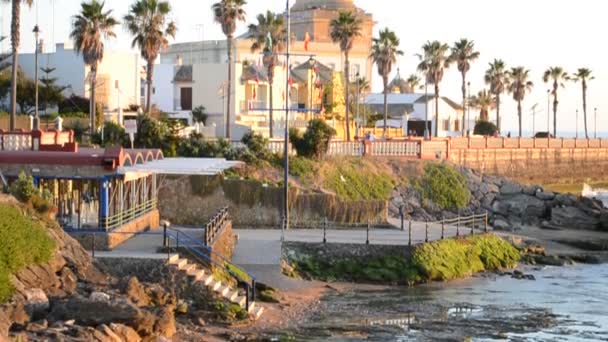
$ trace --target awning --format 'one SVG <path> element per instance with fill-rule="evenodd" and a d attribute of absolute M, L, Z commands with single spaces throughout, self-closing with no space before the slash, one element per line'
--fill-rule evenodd
<path fill-rule="evenodd" d="M 228 169 L 242 165 L 244 163 L 237 161 L 229 161 L 219 158 L 166 158 L 158 160 L 152 161 L 141 164 L 119 168 L 119 174 L 136 173 L 140 173 L 145 172 L 150 173 L 172 175 L 216 175 Z"/>

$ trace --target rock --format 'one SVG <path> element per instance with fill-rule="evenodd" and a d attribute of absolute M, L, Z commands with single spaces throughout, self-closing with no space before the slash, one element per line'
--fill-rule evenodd
<path fill-rule="evenodd" d="M 159 317 L 154 326 L 154 331 L 162 336 L 167 337 L 172 337 L 176 332 L 175 317 L 173 311 L 168 308 L 162 308 Z"/>
<path fill-rule="evenodd" d="M 516 219 L 523 223 L 535 223 L 542 219 L 546 216 L 546 208 L 543 201 L 535 197 L 522 194 L 507 197 L 503 197 L 499 200 L 495 201 L 492 208 L 494 212 L 505 217 L 512 222 Z"/>
<path fill-rule="evenodd" d="M 137 277 L 131 277 L 128 282 L 125 291 L 126 296 L 127 295 L 128 299 L 138 306 L 141 307 L 147 306 L 150 304 L 151 300 L 146 291 L 143 285 L 142 286 Z"/>
<path fill-rule="evenodd" d="M 75 274 L 72 272 L 70 268 L 66 267 L 65 267 L 61 270 L 60 277 L 61 287 L 63 291 L 64 291 L 68 294 L 73 294 L 75 291 L 77 286 L 77 282 L 78 280 Z"/>
<path fill-rule="evenodd" d="M 121 341 L 128 342 L 140 342 L 141 338 L 134 329 L 128 326 L 122 324 L 118 324 L 112 323 L 110 325 L 111 330 L 117 335 L 121 338 Z"/>
<path fill-rule="evenodd" d="M 508 182 L 504 184 L 503 184 L 501 188 L 500 189 L 500 194 L 505 195 L 513 195 L 522 193 L 522 186 L 516 183 Z"/>
<path fill-rule="evenodd" d="M 139 309 L 134 305 L 125 301 L 96 301 L 79 297 L 72 297 L 68 299 L 60 300 L 53 303 L 51 312 L 48 317 L 49 321 L 54 322 L 75 319 L 78 324 L 94 326 L 112 323 L 127 323 L 134 322 L 141 314 Z"/>
<path fill-rule="evenodd" d="M 91 301 L 98 302 L 108 302 L 110 301 L 110 297 L 108 294 L 101 292 L 92 292 L 89 298 Z"/>
<path fill-rule="evenodd" d="M 554 208 L 551 211 L 551 219 L 550 224 L 561 227 L 572 229 L 594 230 L 598 228 L 600 223 L 599 219 L 588 215 L 583 211 L 575 207 L 569 206 Z"/>
<path fill-rule="evenodd" d="M 26 330 L 32 332 L 41 332 L 47 329 L 48 327 L 48 321 L 47 321 L 44 319 L 39 321 L 33 322 L 28 324 Z"/>
<path fill-rule="evenodd" d="M 526 186 L 522 188 L 522 192 L 527 195 L 532 196 L 534 196 L 539 189 L 539 187 L 537 186 Z"/>
<path fill-rule="evenodd" d="M 512 231 L 513 229 L 511 224 L 505 220 L 501 218 L 498 218 L 494 220 L 493 225 L 494 229 L 498 230 L 507 231 Z"/>
<path fill-rule="evenodd" d="M 555 199 L 555 194 L 552 192 L 547 192 L 539 191 L 537 192 L 536 192 L 535 196 L 541 200 L 546 201 L 550 201 L 554 199 Z"/>
<path fill-rule="evenodd" d="M 50 307 L 49 300 L 45 293 L 42 289 L 38 288 L 31 289 L 27 289 L 25 292 L 25 296 L 26 300 L 25 305 L 25 309 L 28 314 L 34 320 L 38 319 L 35 317 L 43 317 L 46 313 Z"/>
<path fill-rule="evenodd" d="M 206 326 L 206 323 L 204 319 L 200 317 L 198 317 L 196 321 L 196 324 L 201 327 Z"/>
<path fill-rule="evenodd" d="M 567 194 L 560 194 L 556 195 L 555 199 L 558 205 L 565 206 L 573 206 L 577 199 L 577 197 L 573 195 Z"/>
<path fill-rule="evenodd" d="M 102 332 L 105 336 L 107 336 L 108 341 L 117 342 L 121 342 L 122 338 L 115 333 L 110 327 L 104 324 L 102 324 L 102 325 L 98 327 L 98 331 Z"/>

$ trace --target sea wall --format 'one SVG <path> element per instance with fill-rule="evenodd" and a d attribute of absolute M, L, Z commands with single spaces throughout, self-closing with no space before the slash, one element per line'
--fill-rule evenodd
<path fill-rule="evenodd" d="M 199 176 L 171 177 L 167 176 L 161 179 L 159 189 L 159 205 L 161 216 L 176 225 L 191 225 L 200 226 L 206 223 L 220 208 L 228 206 L 231 219 L 235 227 L 278 227 L 281 222 L 281 209 L 283 201 L 283 187 L 269 186 L 250 180 L 227 180 L 222 177 Z M 290 212 L 292 225 L 304 227 L 321 222 L 324 218 L 336 225 L 366 222 L 383 223 L 387 222 L 388 208 L 387 201 L 344 202 L 330 194 L 304 194 L 293 187 L 290 191 Z"/>
<path fill-rule="evenodd" d="M 591 180 L 604 180 L 608 171 L 608 148 L 519 148 L 483 149 L 451 149 L 449 155 L 449 161 L 470 168 L 485 174 L 507 177 L 525 183 L 536 183 L 545 184 L 556 183 L 583 182 Z"/>

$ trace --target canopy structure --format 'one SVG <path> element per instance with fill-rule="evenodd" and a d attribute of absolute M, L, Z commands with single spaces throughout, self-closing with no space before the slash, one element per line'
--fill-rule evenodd
<path fill-rule="evenodd" d="M 119 174 L 136 173 L 149 173 L 171 175 L 216 175 L 228 169 L 242 165 L 244 163 L 237 161 L 228 161 L 222 158 L 166 158 L 152 161 L 142 164 L 138 164 L 131 166 L 126 166 L 119 168 Z"/>

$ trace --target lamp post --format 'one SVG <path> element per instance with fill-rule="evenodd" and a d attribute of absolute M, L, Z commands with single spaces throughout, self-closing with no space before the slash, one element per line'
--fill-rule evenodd
<path fill-rule="evenodd" d="M 594 108 L 594 138 L 597 138 L 597 108 L 598 107 Z"/>
<path fill-rule="evenodd" d="M 33 31 L 35 38 L 35 69 L 34 73 L 35 91 L 35 111 L 33 127 L 35 130 L 39 130 L 39 101 L 38 103 L 39 97 L 39 92 L 38 69 L 38 65 L 39 43 L 39 35 L 40 31 L 38 25 L 35 25 Z"/>
<path fill-rule="evenodd" d="M 424 134 L 424 138 L 425 140 L 429 140 L 430 136 L 428 129 L 428 76 L 426 76 L 425 79 L 425 115 Z"/>
<path fill-rule="evenodd" d="M 281 237 L 281 241 L 284 241 L 285 230 L 289 229 L 289 209 L 288 205 L 289 199 L 289 114 L 290 82 L 289 83 L 291 68 L 289 63 L 290 57 L 290 39 L 291 35 L 290 28 L 291 21 L 290 14 L 290 4 L 289 0 L 286 0 L 286 14 L 287 30 L 286 59 L 286 85 L 285 108 L 284 154 L 284 201 L 283 205 L 284 221 L 281 225 L 282 229 Z"/>
<path fill-rule="evenodd" d="M 547 133 L 549 137 L 550 135 L 550 99 L 551 91 L 549 88 L 547 91 Z"/>
<path fill-rule="evenodd" d="M 471 93 L 471 85 L 470 80 L 467 84 L 468 94 L 466 102 L 467 102 L 467 107 L 466 105 L 467 113 L 467 137 L 470 133 L 470 111 Z"/>
<path fill-rule="evenodd" d="M 579 116 L 579 111 L 580 110 L 576 109 L 576 113 L 575 120 L 576 118 L 575 130 L 576 128 L 575 138 L 579 139 L 578 138 L 578 132 Z"/>
<path fill-rule="evenodd" d="M 360 91 L 360 74 L 361 73 L 357 72 L 355 78 L 356 76 L 356 112 L 355 114 L 356 118 L 355 122 L 356 128 L 356 136 L 359 137 L 359 128 L 361 124 L 361 121 L 359 115 L 359 111 Z"/>

